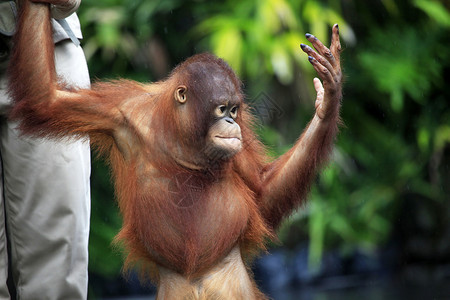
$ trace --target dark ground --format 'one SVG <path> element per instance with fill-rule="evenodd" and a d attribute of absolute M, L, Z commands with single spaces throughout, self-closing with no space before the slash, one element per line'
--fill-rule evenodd
<path fill-rule="evenodd" d="M 354 300 L 396 300 L 400 299 L 415 300 L 439 300 L 450 299 L 450 264 L 441 263 L 435 264 L 425 261 L 403 261 L 395 247 L 389 247 L 369 256 L 362 253 L 354 253 L 350 258 L 343 258 L 338 253 L 332 252 L 326 253 L 323 259 L 321 268 L 314 272 L 308 271 L 307 262 L 307 251 L 305 247 L 294 252 L 283 249 L 274 250 L 268 255 L 262 257 L 255 262 L 254 271 L 255 278 L 262 290 L 274 300 Z M 120 277 L 113 280 L 106 280 L 91 275 L 91 288 L 97 296 L 91 299 L 116 300 L 135 300 L 154 299 L 154 287 L 142 288 L 136 276 L 132 276 L 126 281 Z"/>

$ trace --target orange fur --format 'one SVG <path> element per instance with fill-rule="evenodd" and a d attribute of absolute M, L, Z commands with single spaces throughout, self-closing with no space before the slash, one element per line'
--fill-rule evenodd
<path fill-rule="evenodd" d="M 123 218 L 123 227 L 116 238 L 116 242 L 123 244 L 128 254 L 126 266 L 140 264 L 160 287 L 160 298 L 182 297 L 188 299 L 215 299 L 264 298 L 256 288 L 241 257 L 248 258 L 264 247 L 264 241 L 274 237 L 274 231 L 283 219 L 304 200 L 318 167 L 327 159 L 337 131 L 337 115 L 326 123 L 315 117 L 295 146 L 287 153 L 270 164 L 263 146 L 252 131 L 252 117 L 243 101 L 240 82 L 225 62 L 209 54 L 196 55 L 177 67 L 166 81 L 144 84 L 126 80 L 95 83 L 91 90 L 73 90 L 56 81 L 48 6 L 21 1 L 20 19 L 10 66 L 10 93 L 16 103 L 10 117 L 20 121 L 20 126 L 25 134 L 57 138 L 88 136 L 93 144 L 110 162 L 118 201 Z M 208 126 L 207 117 L 211 114 L 206 92 L 198 87 L 204 75 L 193 75 L 205 70 L 224 74 L 234 87 L 234 93 L 241 105 L 236 121 L 241 127 L 244 148 L 232 158 L 213 162 L 200 155 Z M 178 107 L 172 96 L 179 83 L 187 86 L 197 104 L 194 109 Z M 180 165 L 174 158 L 174 153 L 190 158 L 201 169 L 193 170 Z"/>

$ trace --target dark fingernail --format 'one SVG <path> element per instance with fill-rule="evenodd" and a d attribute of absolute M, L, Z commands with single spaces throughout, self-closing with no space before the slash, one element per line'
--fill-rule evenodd
<path fill-rule="evenodd" d="M 301 43 L 300 45 L 301 49 L 303 49 L 304 50 L 306 46 L 305 44 Z"/>
<path fill-rule="evenodd" d="M 312 37 L 312 35 L 308 33 L 307 33 L 306 32 L 305 37 L 308 39 Z"/>
<path fill-rule="evenodd" d="M 336 28 L 338 33 L 339 33 L 339 26 L 340 25 L 336 24 Z"/>
<path fill-rule="evenodd" d="M 311 62 L 313 62 L 315 60 L 312 56 L 308 56 L 308 60 Z"/>

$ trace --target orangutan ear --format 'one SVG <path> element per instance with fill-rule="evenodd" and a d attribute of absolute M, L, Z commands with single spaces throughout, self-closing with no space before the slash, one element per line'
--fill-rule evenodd
<path fill-rule="evenodd" d="M 185 85 L 182 85 L 178 86 L 174 94 L 175 99 L 180 103 L 183 104 L 187 101 L 187 97 L 186 92 L 187 92 L 187 88 Z"/>

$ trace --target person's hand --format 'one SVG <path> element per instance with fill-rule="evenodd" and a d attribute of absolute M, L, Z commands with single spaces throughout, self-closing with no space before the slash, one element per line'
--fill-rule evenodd
<path fill-rule="evenodd" d="M 49 4 L 51 5 L 51 16 L 56 19 L 63 19 L 67 17 L 73 13 L 77 10 L 80 4 L 81 0 L 29 0 L 34 3 Z"/>
<path fill-rule="evenodd" d="M 31 0 L 31 2 L 38 3 L 46 3 L 51 4 L 57 6 L 61 6 L 65 7 L 74 6 L 74 3 L 78 2 L 75 0 Z"/>

